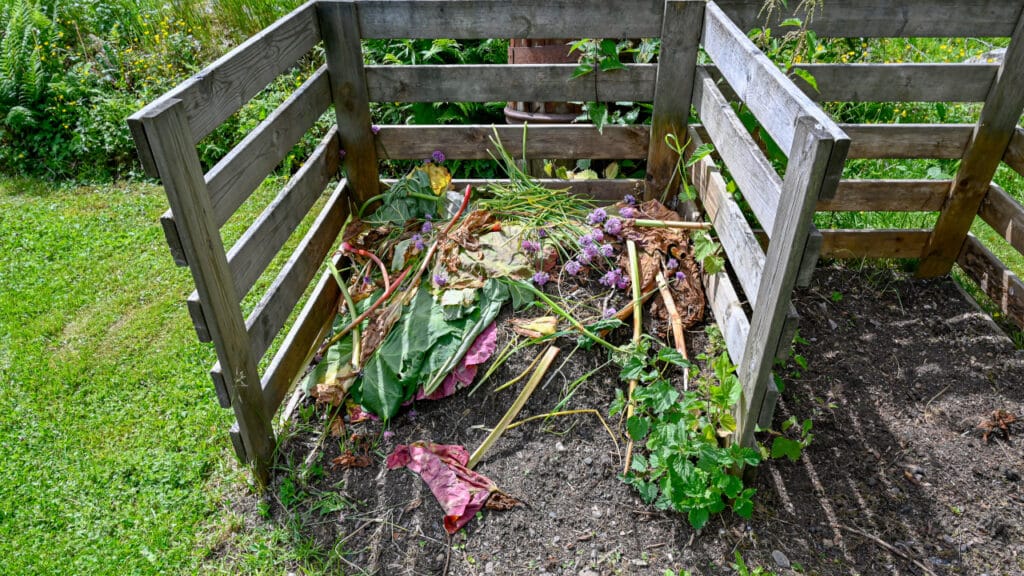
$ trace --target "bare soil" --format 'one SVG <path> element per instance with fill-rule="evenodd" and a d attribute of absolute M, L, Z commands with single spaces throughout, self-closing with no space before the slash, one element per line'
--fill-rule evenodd
<path fill-rule="evenodd" d="M 420 574 L 564 574 L 568 575 L 651 574 L 688 570 L 693 574 L 733 574 L 736 551 L 751 566 L 763 566 L 781 574 L 1024 574 L 1024 425 L 1018 422 L 984 440 L 978 425 L 997 409 L 1024 417 L 1024 354 L 948 279 L 916 281 L 891 270 L 822 267 L 812 287 L 797 294 L 795 301 L 802 318 L 797 353 L 808 362 L 805 370 L 792 358 L 780 371 L 786 385 L 776 416 L 776 427 L 789 416 L 813 419 L 815 439 L 799 462 L 771 461 L 759 467 L 755 515 L 750 522 L 726 513 L 696 534 L 679 515 L 654 511 L 618 479 L 621 454 L 597 417 L 587 414 L 530 423 L 507 433 L 477 468 L 525 505 L 503 512 L 486 511 L 450 540 L 442 526 L 443 512 L 424 483 L 408 470 L 387 471 L 383 459 L 397 444 L 423 440 L 475 448 L 512 403 L 519 388 L 493 394 L 493 386 L 519 374 L 538 351 L 509 362 L 472 396 L 465 391 L 443 401 L 418 403 L 391 423 L 393 434 L 370 449 L 370 467 L 345 469 L 330 464 L 344 449 L 343 442 L 330 438 L 316 456 L 325 473 L 301 488 L 310 493 L 340 492 L 352 505 L 324 517 L 310 498 L 285 509 L 278 497 L 270 498 L 272 523 L 299 522 L 318 547 L 346 550 L 339 572 L 391 575 Z M 560 353 L 554 374 L 532 397 L 519 418 L 550 412 L 565 394 L 567 385 L 607 360 L 604 351 L 572 351 L 571 343 Z M 564 409 L 594 408 L 604 415 L 619 383 L 616 369 L 608 367 L 580 385 Z M 317 442 L 322 412 L 316 411 L 307 432 L 290 435 L 281 448 L 285 467 L 303 461 Z M 380 439 L 380 424 L 360 424 L 346 431 Z M 691 354 L 707 345 L 701 328 L 688 332 Z M 498 350 L 510 335 L 503 332 Z"/>

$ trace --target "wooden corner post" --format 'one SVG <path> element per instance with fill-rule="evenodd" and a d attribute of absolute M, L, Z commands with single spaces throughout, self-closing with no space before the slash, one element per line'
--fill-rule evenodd
<path fill-rule="evenodd" d="M 270 418 L 266 409 L 256 361 L 251 352 L 249 338 L 219 230 L 214 219 L 214 210 L 182 101 L 178 99 L 169 99 L 160 105 L 149 108 L 129 120 L 136 126 L 132 133 L 145 138 L 175 217 L 183 250 L 191 270 L 204 309 L 210 312 L 208 327 L 220 361 L 225 370 L 227 389 L 237 421 L 239 442 L 233 437 L 239 456 L 253 467 L 255 479 L 260 486 L 266 486 L 275 446 L 275 440 Z"/>
<path fill-rule="evenodd" d="M 699 45 L 702 32 L 706 0 L 666 0 L 662 28 L 662 41 L 655 88 L 654 105 L 649 143 L 644 198 L 653 199 L 666 190 L 677 188 L 679 175 L 674 172 L 680 156 L 666 145 L 665 137 L 673 133 L 679 140 L 679 145 L 684 147 L 687 136 L 687 126 L 689 121 Z"/>
<path fill-rule="evenodd" d="M 331 90 L 348 181 L 354 193 L 354 201 L 359 205 L 378 194 L 380 187 L 377 158 L 371 119 L 356 5 L 353 0 L 318 2 L 317 10 L 325 51 Z"/>
<path fill-rule="evenodd" d="M 777 213 L 744 353 L 739 368 L 739 376 L 743 386 L 743 393 L 738 407 L 736 440 L 744 445 L 751 446 L 757 422 L 764 421 L 762 413 L 770 382 L 772 368 L 791 304 L 791 296 L 799 274 L 820 191 L 833 185 L 841 172 L 849 145 L 849 139 L 838 139 L 812 117 L 802 116 L 796 120 L 794 138 Z"/>
<path fill-rule="evenodd" d="M 921 255 L 918 277 L 933 277 L 947 274 L 960 253 L 972 224 L 989 189 L 993 177 L 1011 141 L 1024 108 L 1024 18 L 1024 11 L 1022 11 L 1003 62 L 983 106 L 980 117 L 938 220 Z"/>

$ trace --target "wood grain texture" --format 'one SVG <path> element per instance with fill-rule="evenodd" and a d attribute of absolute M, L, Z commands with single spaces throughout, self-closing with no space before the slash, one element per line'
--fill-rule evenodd
<path fill-rule="evenodd" d="M 830 118 L 783 74 L 774 63 L 758 49 L 742 30 L 738 28 L 714 2 L 710 2 L 706 9 L 703 43 L 705 49 L 735 93 L 749 108 L 767 132 L 783 150 L 788 151 L 793 147 L 795 132 L 794 119 L 802 115 L 810 115 L 829 132 L 832 138 L 838 140 L 846 137 Z"/>
<path fill-rule="evenodd" d="M 644 199 L 648 200 L 663 196 L 664 192 L 678 189 L 680 176 L 677 172 L 678 154 L 666 144 L 665 139 L 670 134 L 680 138 L 684 136 L 690 115 L 695 72 L 703 23 L 705 2 L 701 0 L 667 0 L 665 3 L 659 64 L 657 69 L 647 166 Z"/>
<path fill-rule="evenodd" d="M 629 38 L 656 37 L 661 34 L 663 0 L 617 0 L 612 14 L 608 3 L 595 0 L 570 0 L 555 2 L 544 0 L 519 0 L 512 2 L 489 0 L 463 0 L 456 2 L 441 0 L 358 0 L 359 28 L 364 38 L 453 38 L 458 39 L 503 38 L 544 39 L 553 38 Z"/>
<path fill-rule="evenodd" d="M 175 224 L 172 212 L 169 210 L 160 216 L 161 227 L 164 233 L 165 239 L 175 264 L 182 267 L 188 265 L 187 259 L 182 246 L 176 224 Z"/>
<path fill-rule="evenodd" d="M 756 424 L 761 418 L 760 411 L 769 385 L 770 373 L 791 306 L 791 296 L 800 267 L 820 190 L 824 186 L 838 158 L 845 159 L 847 140 L 838 140 L 812 116 L 801 116 L 797 120 L 793 138 L 794 142 L 788 166 L 772 239 L 769 245 L 763 277 L 760 284 L 743 361 L 739 368 L 739 374 L 744 390 L 738 409 L 736 439 L 745 446 L 751 445 Z"/>
<path fill-rule="evenodd" d="M 749 319 L 728 275 L 725 271 L 721 271 L 714 275 L 704 275 L 703 282 L 706 295 L 714 316 L 715 321 L 721 331 L 726 343 L 726 348 L 734 365 L 741 364 L 750 327 Z"/>
<path fill-rule="evenodd" d="M 186 112 L 194 145 L 201 140 L 264 88 L 275 78 L 290 68 L 320 41 L 320 29 L 316 17 L 316 0 L 311 0 L 257 34 L 156 100 L 131 118 L 140 118 L 151 114 L 170 100 L 181 100 Z"/>
<path fill-rule="evenodd" d="M 272 341 L 276 337 L 329 254 L 333 249 L 342 226 L 349 213 L 350 188 L 344 180 L 335 190 L 320 213 L 247 320 L 247 326 L 252 344 L 251 350 L 254 357 L 262 358 Z"/>
<path fill-rule="evenodd" d="M 290 152 L 294 146 L 315 124 L 332 102 L 326 67 L 321 67 L 224 157 L 206 173 L 205 179 L 210 192 L 217 224 L 222 226 Z"/>
<path fill-rule="evenodd" d="M 1019 252 L 1024 254 L 1024 207 L 1014 198 L 997 185 L 992 184 L 988 193 L 979 210 L 979 216 Z"/>
<path fill-rule="evenodd" d="M 272 413 L 276 411 L 283 399 L 307 366 L 319 343 L 319 337 L 334 318 L 340 293 L 338 286 L 329 272 L 324 272 L 313 291 L 265 372 L 262 382 L 263 393 L 268 411 Z"/>
<path fill-rule="evenodd" d="M 1021 0 L 859 0 L 855 2 L 831 2 L 814 14 L 809 27 L 822 37 L 980 37 L 1009 36 L 1024 4 Z M 768 25 L 775 31 L 779 29 L 781 21 L 794 15 L 806 19 L 803 11 L 795 13 L 798 3 L 790 2 L 789 8 L 775 13 L 770 20 L 761 11 L 762 3 L 748 0 L 717 0 L 717 4 L 736 21 L 740 29 L 747 30 Z"/>
<path fill-rule="evenodd" d="M 372 127 L 357 11 L 355 4 L 350 0 L 333 2 L 321 2 L 317 4 L 317 12 L 323 37 L 338 131 L 344 155 L 344 166 L 355 201 L 361 204 L 379 193 L 380 188 L 377 158 Z"/>
<path fill-rule="evenodd" d="M 811 226 L 806 244 L 802 261 L 799 268 L 796 283 L 797 288 L 804 288 L 809 287 L 813 279 L 813 275 L 821 255 L 821 249 L 824 241 L 822 233 L 814 226 Z M 792 337 L 787 341 L 786 350 L 788 356 L 788 342 L 792 342 Z M 780 360 L 784 360 L 784 357 L 779 357 Z M 780 341 L 780 348 L 783 346 Z"/>
<path fill-rule="evenodd" d="M 332 127 L 308 160 L 230 249 L 227 256 L 236 292 L 243 299 L 321 195 L 327 185 L 337 174 L 339 162 L 338 154 L 339 146 L 336 129 Z M 188 298 L 189 311 L 201 342 L 207 332 L 205 324 L 206 320 L 200 304 L 198 292 L 194 291 Z"/>
<path fill-rule="evenodd" d="M 497 64 L 493 65 L 379 65 L 365 67 L 369 101 L 378 102 L 493 102 L 516 101 L 653 101 L 657 66 L 650 64 L 627 64 L 626 68 L 604 72 L 597 71 L 575 78 L 576 64 L 512 65 Z"/>
<path fill-rule="evenodd" d="M 822 256 L 837 259 L 859 259 L 916 258 L 930 235 L 930 230 L 911 229 L 899 230 L 852 230 L 834 229 L 836 230 L 821 230 L 823 237 Z"/>
<path fill-rule="evenodd" d="M 276 441 L 269 417 L 265 410 L 261 391 L 251 384 L 259 381 L 256 359 L 251 353 L 250 344 L 218 229 L 213 218 L 213 208 L 208 194 L 183 103 L 176 99 L 166 99 L 161 106 L 148 108 L 146 115 L 140 117 L 159 173 L 177 222 L 182 244 L 201 298 L 210 314 L 209 328 L 228 383 L 227 387 L 247 457 L 252 465 L 257 482 L 265 485 Z"/>
<path fill-rule="evenodd" d="M 845 212 L 864 211 L 931 212 L 941 210 L 951 183 L 949 180 L 842 180 L 833 199 L 818 201 L 817 211 Z"/>
<path fill-rule="evenodd" d="M 817 84 L 817 91 L 801 77 L 791 74 L 790 78 L 808 97 L 817 102 L 984 102 L 998 71 L 998 64 L 797 64 L 794 68 L 806 71 L 813 76 Z"/>
<path fill-rule="evenodd" d="M 722 159 L 757 219 L 766 230 L 773 228 L 782 186 L 782 180 L 768 161 L 729 103 L 715 85 L 715 81 L 705 71 L 698 71 L 694 91 L 694 102 L 704 127 L 716 152 Z"/>
<path fill-rule="evenodd" d="M 916 273 L 920 278 L 947 275 L 958 256 L 971 226 L 1015 131 L 1024 109 L 1024 35 L 1024 14 L 1021 14 L 997 78 L 982 110 L 968 150 L 961 163 L 954 183 L 928 243 L 921 255 L 921 264 Z"/>
<path fill-rule="evenodd" d="M 691 166 L 688 170 L 690 181 L 697 191 L 708 219 L 713 224 L 719 240 L 744 292 L 755 310 L 765 264 L 765 254 L 744 216 L 742 211 L 727 189 L 726 182 L 710 157 L 705 157 Z M 697 135 L 691 131 L 691 140 L 686 151 L 689 156 L 703 143 Z"/>
<path fill-rule="evenodd" d="M 1024 177 L 1024 128 L 1018 126 L 1015 130 L 1006 152 L 1002 160 L 1020 175 Z"/>
<path fill-rule="evenodd" d="M 858 159 L 957 159 L 962 157 L 968 147 L 973 129 L 973 125 L 897 124 L 891 125 L 841 124 L 841 129 L 851 138 L 851 145 L 848 157 Z"/>
<path fill-rule="evenodd" d="M 1016 274 L 1009 269 L 973 235 L 968 235 L 957 261 L 960 266 L 979 286 L 999 308 L 1003 314 L 1018 326 L 1024 329 L 1024 284 Z"/>
<path fill-rule="evenodd" d="M 376 139 L 377 156 L 383 159 L 428 159 L 435 150 L 441 150 L 448 159 L 490 159 L 497 156 L 497 151 L 491 140 L 496 132 L 503 147 L 515 158 L 523 158 L 523 126 L 460 125 L 456 126 L 424 125 L 386 125 L 381 127 Z M 531 125 L 526 128 L 526 158 L 531 159 L 640 159 L 646 157 L 650 131 L 648 126 L 635 125 L 629 126 L 607 125 L 600 133 L 593 125 Z"/>

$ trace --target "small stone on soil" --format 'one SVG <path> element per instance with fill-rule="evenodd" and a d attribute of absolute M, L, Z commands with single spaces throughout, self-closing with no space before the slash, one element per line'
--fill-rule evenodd
<path fill-rule="evenodd" d="M 771 555 L 773 559 L 779 567 L 783 569 L 787 569 L 791 567 L 790 561 L 784 553 L 779 550 L 774 550 Z"/>

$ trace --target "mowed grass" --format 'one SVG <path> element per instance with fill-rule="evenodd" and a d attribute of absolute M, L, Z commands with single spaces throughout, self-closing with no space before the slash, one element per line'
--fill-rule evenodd
<path fill-rule="evenodd" d="M 237 465 L 226 433 L 233 416 L 218 406 L 206 371 L 216 357 L 211 347 L 197 342 L 183 303 L 191 288 L 188 270 L 173 266 L 157 220 L 167 205 L 160 187 L 142 183 L 56 189 L 50 184 L 0 178 L 0 414 L 0 574 L 66 574 L 283 573 L 284 569 L 314 568 L 317 556 L 288 530 L 266 523 L 246 521 L 258 504 L 248 493 L 248 476 Z"/>

